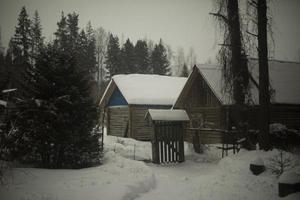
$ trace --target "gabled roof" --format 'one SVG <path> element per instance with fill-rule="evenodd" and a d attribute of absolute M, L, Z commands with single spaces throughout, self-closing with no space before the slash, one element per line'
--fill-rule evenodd
<path fill-rule="evenodd" d="M 187 79 L 188 78 L 166 76 L 149 74 L 130 74 L 126 75 L 117 75 L 113 76 L 109 84 L 104 93 L 100 102 L 100 106 L 105 106 L 108 100 L 112 94 L 113 90 L 117 87 L 123 95 L 127 102 L 132 105 L 173 105 L 173 104 L 179 95 Z"/>
<path fill-rule="evenodd" d="M 270 86 L 275 92 L 271 99 L 271 103 L 286 104 L 300 104 L 300 94 L 299 90 L 300 82 L 300 63 L 279 61 L 275 60 L 269 60 L 269 72 Z M 214 94 L 218 98 L 221 103 L 225 105 L 232 104 L 232 100 L 228 93 L 224 93 L 222 89 L 223 81 L 222 75 L 222 71 L 221 67 L 217 65 L 207 64 L 201 64 L 193 68 L 193 71 L 189 77 L 185 86 L 179 97 L 174 105 L 175 108 L 180 101 L 182 101 L 182 96 L 186 95 L 187 93 L 186 89 L 191 88 L 187 85 L 192 85 L 195 78 L 199 73 L 204 78 Z M 258 90 L 256 83 L 259 83 L 258 70 L 258 59 L 250 59 L 249 64 L 249 71 L 254 80 L 250 80 L 250 87 L 251 99 L 254 104 L 258 104 L 259 101 Z"/>

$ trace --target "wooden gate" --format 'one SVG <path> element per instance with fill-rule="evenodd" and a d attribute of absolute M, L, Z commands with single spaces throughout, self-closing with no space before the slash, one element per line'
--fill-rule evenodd
<path fill-rule="evenodd" d="M 163 163 L 170 163 L 183 162 L 184 160 L 184 148 L 183 135 L 184 131 L 183 124 L 182 122 L 176 122 L 156 121 L 154 124 L 154 137 L 152 143 L 152 154 L 153 162 L 158 164 Z"/>

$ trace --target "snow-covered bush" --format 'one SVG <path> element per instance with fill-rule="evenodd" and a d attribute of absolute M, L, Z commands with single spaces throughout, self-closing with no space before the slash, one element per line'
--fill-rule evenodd
<path fill-rule="evenodd" d="M 270 134 L 281 138 L 286 138 L 287 136 L 287 132 L 288 130 L 286 126 L 282 124 L 278 123 L 272 123 L 274 124 L 270 124 Z"/>
<path fill-rule="evenodd" d="M 290 153 L 286 152 L 282 150 L 279 150 L 279 153 L 273 157 L 268 160 L 270 161 L 268 167 L 271 171 L 274 174 L 278 177 L 286 171 L 294 167 L 295 163 L 293 161 L 293 155 Z"/>

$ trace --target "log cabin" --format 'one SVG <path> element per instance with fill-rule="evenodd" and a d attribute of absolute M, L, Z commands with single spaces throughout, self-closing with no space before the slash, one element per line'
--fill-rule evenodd
<path fill-rule="evenodd" d="M 145 118 L 148 109 L 170 109 L 173 105 L 184 85 L 187 79 L 187 78 L 164 76 L 159 75 L 133 74 L 129 74 L 127 75 L 117 75 L 113 76 L 100 101 L 100 108 L 105 111 L 105 118 L 107 130 L 107 134 L 110 135 L 122 137 L 128 137 L 140 140 L 151 140 L 154 134 L 153 127 L 149 126 Z"/>
<path fill-rule="evenodd" d="M 190 122 L 189 127 L 202 127 L 204 123 L 210 125 L 212 128 L 230 130 L 234 124 L 234 115 L 233 102 L 228 93 L 224 92 L 223 87 L 224 83 L 222 77 L 222 70 L 220 66 L 209 64 L 194 66 L 183 89 L 173 106 L 173 109 L 182 109 L 186 110 L 190 118 Z M 274 60 L 269 60 L 270 89 L 272 90 L 270 110 L 270 119 L 271 123 L 280 123 L 284 124 L 289 128 L 300 130 L 300 94 L 299 90 L 300 86 L 300 63 L 289 62 Z M 259 124 L 258 107 L 258 61 L 252 58 L 249 63 L 249 71 L 251 76 L 250 83 L 250 95 L 247 100 L 250 103 L 246 113 L 250 129 L 257 129 Z M 219 133 L 209 132 L 201 134 L 205 135 L 210 134 L 202 143 L 217 143 L 221 142 Z M 184 140 L 193 142 L 193 132 L 188 130 Z"/>

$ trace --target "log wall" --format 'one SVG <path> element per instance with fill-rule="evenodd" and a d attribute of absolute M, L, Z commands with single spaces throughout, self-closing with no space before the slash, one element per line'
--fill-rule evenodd
<path fill-rule="evenodd" d="M 108 135 L 111 135 L 120 137 L 124 137 L 125 135 L 127 124 L 128 122 L 129 124 L 129 111 L 128 106 L 112 106 L 114 107 L 110 107 L 109 106 L 107 115 L 108 117 Z"/>

